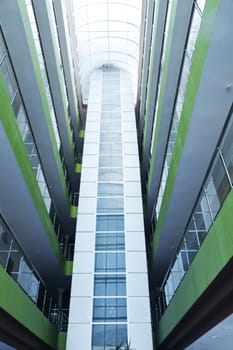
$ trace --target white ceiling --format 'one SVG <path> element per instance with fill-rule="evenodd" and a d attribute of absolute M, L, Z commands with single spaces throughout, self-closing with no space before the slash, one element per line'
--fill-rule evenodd
<path fill-rule="evenodd" d="M 92 71 L 104 65 L 112 65 L 126 70 L 130 73 L 135 91 L 137 87 L 138 62 L 139 54 L 139 41 L 141 21 L 141 12 L 142 0 L 73 0 L 74 14 L 76 25 L 76 33 L 78 44 L 77 50 L 81 80 L 81 86 L 83 102 L 87 103 L 89 84 L 89 78 Z"/>

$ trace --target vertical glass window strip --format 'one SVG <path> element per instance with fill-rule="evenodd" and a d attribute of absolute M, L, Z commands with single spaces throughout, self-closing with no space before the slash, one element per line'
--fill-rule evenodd
<path fill-rule="evenodd" d="M 120 93 L 120 74 L 119 70 L 107 69 L 103 71 L 102 106 L 100 131 L 99 158 L 99 172 L 98 179 L 96 229 L 95 256 L 94 294 L 93 311 L 93 322 L 92 349 L 96 350 L 101 348 L 106 349 L 110 347 L 124 346 L 127 341 L 127 315 L 126 288 L 125 261 L 124 215 L 124 202 L 123 198 L 124 192 L 123 184 L 122 157 L 121 124 L 121 119 L 120 106 L 121 100 Z"/>
<path fill-rule="evenodd" d="M 54 131 L 58 150 L 59 150 L 61 142 L 57 124 L 51 93 L 45 64 L 43 55 L 40 42 L 39 34 L 36 22 L 33 8 L 31 0 L 25 0 L 25 2 L 31 27 L 34 40 L 38 58 L 42 76 L 45 90 L 48 104 L 50 112 L 50 116 L 52 121 Z"/>

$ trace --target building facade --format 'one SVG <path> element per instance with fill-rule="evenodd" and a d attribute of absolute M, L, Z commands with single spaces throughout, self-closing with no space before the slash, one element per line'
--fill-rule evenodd
<path fill-rule="evenodd" d="M 126 22 L 132 12 L 135 20 L 139 18 L 138 6 L 128 1 L 129 10 L 120 12 L 123 18 L 121 31 L 115 28 L 113 38 L 127 35 L 126 58 L 123 65 L 123 43 L 116 56 L 112 56 L 109 34 L 101 56 L 101 47 L 97 45 L 100 35 L 90 31 L 91 26 L 87 23 L 89 39 L 82 28 L 83 13 L 90 10 L 94 3 L 83 2 L 77 11 L 72 0 L 1 0 L 0 7 L 0 164 L 0 347 L 19 349 L 122 349 L 217 349 L 222 348 L 228 350 L 229 340 L 233 335 L 232 308 L 232 206 L 232 147 L 233 55 L 232 24 L 233 3 L 229 0 L 149 0 L 142 3 L 140 42 L 136 46 L 137 26 Z M 98 65 L 91 65 L 91 55 L 87 60 L 92 70 L 87 72 L 85 58 L 94 50 L 99 56 Z M 116 11 L 116 2 L 107 1 L 109 19 Z M 132 84 L 137 98 L 129 89 Z M 104 2 L 94 4 L 102 9 Z M 83 91 L 90 94 L 83 99 Z"/>
<path fill-rule="evenodd" d="M 144 348 L 152 349 L 151 318 L 150 314 L 148 280 L 144 232 L 139 163 L 132 85 L 129 74 L 116 68 L 97 69 L 91 76 L 89 93 L 81 178 L 79 203 L 71 293 L 70 311 L 67 344 L 67 349 L 111 349 L 115 348 L 125 349 L 127 344 L 136 349 Z"/>

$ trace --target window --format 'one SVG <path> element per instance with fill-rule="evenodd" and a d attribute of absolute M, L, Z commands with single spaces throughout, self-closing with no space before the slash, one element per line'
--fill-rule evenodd
<path fill-rule="evenodd" d="M 120 156 L 110 156 L 112 155 L 104 156 L 100 155 L 99 160 L 99 167 L 121 167 L 122 165 L 122 157 Z"/>
<path fill-rule="evenodd" d="M 102 122 L 101 125 L 101 131 L 109 132 L 120 131 L 121 127 L 121 126 L 120 122 L 110 122 L 112 123 L 106 122 Z"/>
<path fill-rule="evenodd" d="M 126 278 L 124 274 L 96 274 L 94 280 L 94 295 L 97 296 L 126 296 Z"/>
<path fill-rule="evenodd" d="M 127 320 L 126 298 L 95 298 L 94 300 L 93 317 L 93 321 L 96 322 L 123 322 Z"/>
<path fill-rule="evenodd" d="M 124 210 L 123 205 L 123 198 L 98 198 L 97 201 L 97 213 L 123 213 Z"/>
<path fill-rule="evenodd" d="M 100 143 L 100 152 L 101 156 L 103 154 L 121 154 L 122 152 L 122 148 L 121 143 Z"/>
<path fill-rule="evenodd" d="M 124 231 L 124 216 L 122 215 L 97 215 L 96 224 L 96 231 Z"/>
<path fill-rule="evenodd" d="M 219 158 L 216 163 L 212 171 L 212 173 L 207 183 L 206 188 L 206 192 L 207 196 L 213 216 L 214 218 L 217 214 L 217 213 L 226 197 L 230 189 L 230 185 L 224 168 L 221 159 Z"/>
<path fill-rule="evenodd" d="M 122 196 L 123 194 L 123 184 L 109 183 L 99 183 L 98 186 L 98 195 L 99 197 L 118 196 Z"/>
<path fill-rule="evenodd" d="M 127 344 L 127 325 L 125 324 L 120 324 L 116 325 L 116 324 L 111 325 L 107 324 L 106 325 L 102 324 L 96 324 L 98 325 L 93 325 L 93 329 L 92 334 L 93 334 L 92 341 L 92 350 L 109 350 L 116 347 L 117 346 L 119 346 L 119 344 L 123 346 Z"/>
<path fill-rule="evenodd" d="M 119 132 L 101 132 L 100 135 L 100 141 L 103 142 L 121 142 L 121 133 Z"/>
<path fill-rule="evenodd" d="M 114 168 L 116 169 L 109 168 L 105 168 L 103 169 L 99 169 L 99 180 L 102 181 L 122 181 L 123 179 L 122 169 L 120 168 Z"/>
<path fill-rule="evenodd" d="M 124 250 L 125 248 L 124 237 L 124 233 L 117 232 L 109 233 L 97 232 L 96 235 L 96 242 L 95 249 L 98 251 L 104 251 L 109 250 L 113 251 L 118 250 Z"/>
<path fill-rule="evenodd" d="M 95 272 L 124 272 L 125 270 L 125 255 L 126 254 L 122 253 L 104 252 L 106 253 L 96 253 L 95 258 Z"/>
<path fill-rule="evenodd" d="M 101 116 L 101 120 L 103 121 L 107 121 L 112 120 L 110 121 L 115 121 L 119 120 L 121 116 L 120 117 L 120 112 L 118 111 L 102 111 Z"/>

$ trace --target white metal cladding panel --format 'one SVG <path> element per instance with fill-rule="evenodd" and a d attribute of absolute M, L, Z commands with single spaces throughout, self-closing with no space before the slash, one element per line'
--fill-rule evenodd
<path fill-rule="evenodd" d="M 136 143 L 137 141 L 137 137 L 135 132 L 133 131 L 123 131 L 123 138 L 124 142 L 132 142 Z"/>
<path fill-rule="evenodd" d="M 92 327 L 91 329 L 91 324 L 69 324 L 67 336 L 67 342 L 66 349 L 69 350 L 77 349 L 77 345 L 78 343 L 80 349 L 84 349 L 88 350 L 91 349 L 91 333 Z"/>
<path fill-rule="evenodd" d="M 75 244 L 75 252 L 80 251 L 94 251 L 95 241 L 95 233 L 93 232 L 81 232 L 77 231 L 76 235 Z"/>
<path fill-rule="evenodd" d="M 95 240 L 96 212 L 97 179 L 98 177 L 98 160 L 99 128 L 100 106 L 101 96 L 99 95 L 101 84 L 97 85 L 94 83 L 91 88 L 92 97 L 94 102 L 88 106 L 87 118 L 82 166 L 78 216 L 77 221 L 76 230 L 75 251 L 73 265 L 69 322 L 67 340 L 67 350 L 81 349 L 90 350 L 91 346 L 92 316 L 94 274 L 94 252 Z M 95 90 L 97 93 L 95 96 Z"/>
<path fill-rule="evenodd" d="M 75 253 L 73 263 L 73 273 L 92 273 L 94 269 L 94 256 L 93 252 L 81 252 L 79 251 Z"/>
<path fill-rule="evenodd" d="M 87 115 L 88 121 L 98 121 L 100 118 L 100 112 L 92 111 L 88 111 Z"/>
<path fill-rule="evenodd" d="M 131 341 L 131 345 L 132 349 L 141 350 L 153 350 L 152 338 L 151 325 L 150 323 L 130 323 L 128 327 L 128 337 Z"/>
<path fill-rule="evenodd" d="M 95 214 L 79 214 L 77 220 L 77 225 L 76 227 L 78 231 L 82 231 L 83 232 L 88 231 L 86 232 L 94 231 L 95 229 Z"/>
<path fill-rule="evenodd" d="M 130 296 L 149 296 L 148 283 L 148 277 L 147 273 L 128 273 L 127 276 L 127 295 Z"/>
<path fill-rule="evenodd" d="M 128 213 L 125 218 L 125 230 L 128 231 L 143 231 L 144 229 L 143 216 L 139 214 L 135 213 L 134 214 Z"/>
<path fill-rule="evenodd" d="M 142 202 L 142 201 L 141 197 L 125 197 L 125 213 L 143 213 Z"/>
<path fill-rule="evenodd" d="M 81 183 L 84 179 L 84 181 L 90 181 L 92 182 L 96 180 L 97 182 L 98 169 L 96 168 L 82 168 L 81 179 Z M 82 191 L 82 189 L 79 190 Z"/>
<path fill-rule="evenodd" d="M 124 155 L 124 165 L 128 167 L 139 167 L 139 160 L 138 155 Z"/>
<path fill-rule="evenodd" d="M 90 143 L 96 143 L 94 144 L 98 143 L 99 137 L 99 133 L 97 132 L 89 132 L 85 134 L 85 142 Z"/>
<path fill-rule="evenodd" d="M 135 323 L 140 322 L 138 323 L 149 322 L 151 321 L 150 312 L 149 298 L 147 297 L 128 297 L 128 306 L 127 304 L 128 312 L 128 322 L 131 323 Z"/>
<path fill-rule="evenodd" d="M 79 274 L 81 273 L 73 273 L 72 277 L 71 296 L 90 297 L 92 297 L 93 293 L 93 274 L 88 273 L 84 274 L 86 273 Z"/>
<path fill-rule="evenodd" d="M 94 143 L 90 143 L 86 142 L 84 148 L 84 153 L 87 155 L 96 155 L 98 152 L 98 145 L 97 141 L 96 143 L 92 142 Z"/>
<path fill-rule="evenodd" d="M 129 196 L 133 196 L 137 197 L 140 196 L 141 198 L 141 185 L 139 181 L 125 181 L 124 184 L 124 192 L 126 197 Z"/>
<path fill-rule="evenodd" d="M 97 121 L 91 121 L 87 120 L 89 121 L 87 122 L 85 132 L 88 133 L 86 132 L 91 132 L 95 131 L 94 132 L 98 131 L 99 127 L 99 122 Z M 88 116 L 87 117 L 88 119 Z"/>
<path fill-rule="evenodd" d="M 90 297 L 71 297 L 70 302 L 69 322 L 72 323 L 87 323 L 91 322 L 92 318 L 92 298 Z"/>
<path fill-rule="evenodd" d="M 145 251 L 145 238 L 144 231 L 127 231 L 127 233 L 125 237 L 126 248 L 127 252 L 134 251 Z"/>
<path fill-rule="evenodd" d="M 132 132 L 136 133 L 136 125 L 134 120 L 130 121 L 123 121 L 122 126 L 123 131 Z"/>
<path fill-rule="evenodd" d="M 131 154 L 138 155 L 138 148 L 137 143 L 133 142 L 125 142 L 124 145 L 123 149 L 124 155 Z"/>
<path fill-rule="evenodd" d="M 145 252 L 140 252 L 138 251 L 134 252 L 130 251 L 132 252 L 127 252 L 126 258 L 127 270 L 129 273 L 132 272 L 139 273 L 137 272 L 142 272 L 147 273 L 147 263 L 146 256 Z"/>
<path fill-rule="evenodd" d="M 97 187 L 97 183 L 95 182 L 90 182 L 82 181 L 80 188 L 79 198 L 84 197 L 95 197 L 96 195 Z M 83 180 L 85 180 L 84 178 Z"/>
<path fill-rule="evenodd" d="M 85 214 L 95 213 L 96 211 L 96 197 L 82 197 L 79 199 L 78 214 L 78 215 L 87 213 Z"/>
<path fill-rule="evenodd" d="M 85 167 L 87 168 L 94 167 L 92 168 L 97 168 L 98 162 L 98 156 L 96 155 L 88 155 L 86 154 L 84 158 L 83 156 L 82 167 L 85 168 Z"/>
<path fill-rule="evenodd" d="M 128 167 L 130 168 L 125 167 L 124 170 L 124 177 L 125 181 L 140 181 L 140 175 L 139 168 L 132 168 Z"/>

